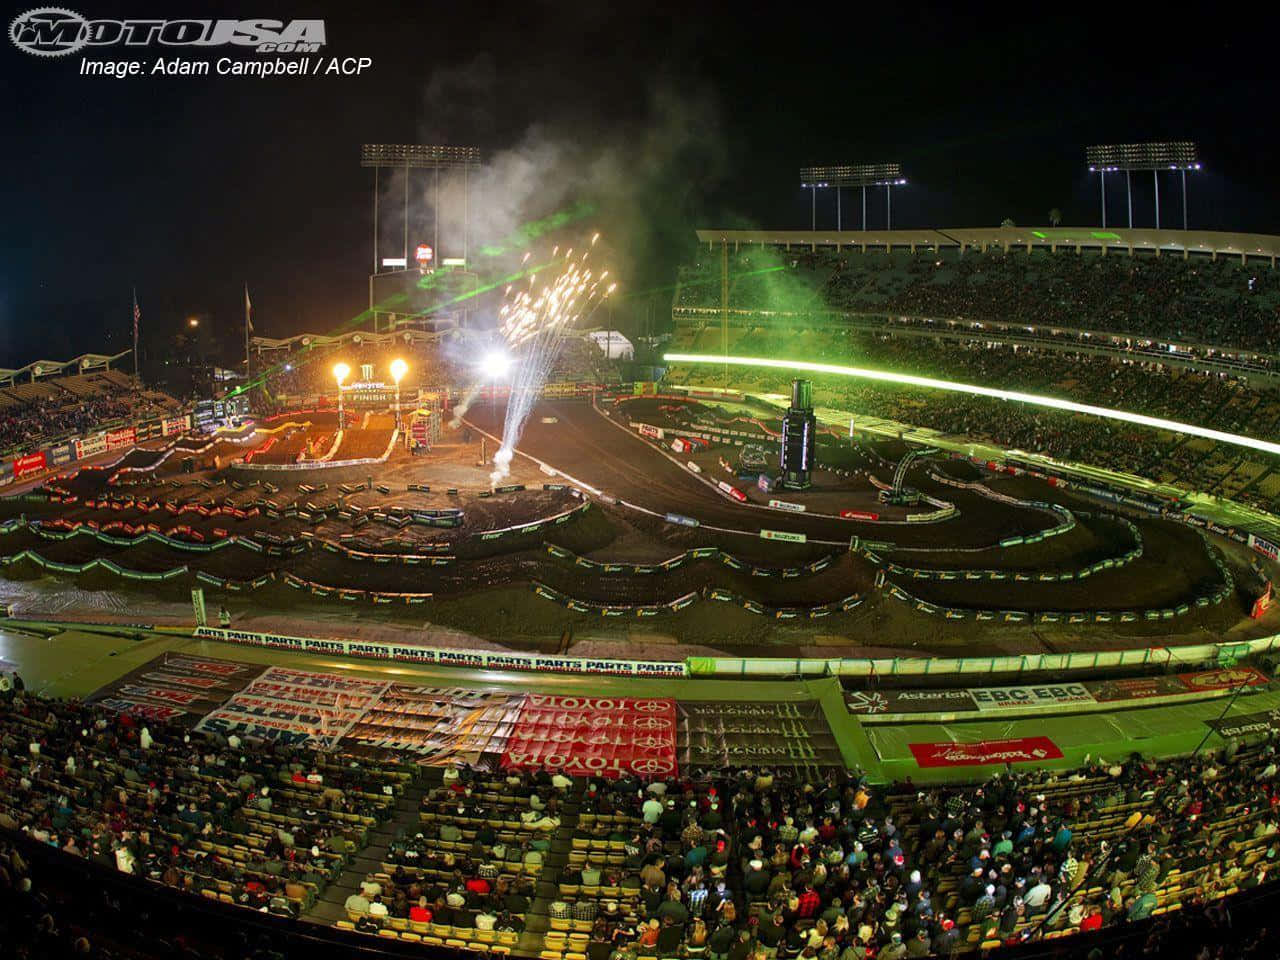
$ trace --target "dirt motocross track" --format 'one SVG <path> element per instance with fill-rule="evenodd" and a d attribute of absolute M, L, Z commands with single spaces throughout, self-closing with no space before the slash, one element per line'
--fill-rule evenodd
<path fill-rule="evenodd" d="M 1096 505 L 1030 480 L 995 477 L 962 465 L 929 461 L 912 468 L 908 481 L 927 496 L 955 506 L 958 515 L 933 523 L 907 522 L 905 514 L 935 507 L 884 509 L 891 523 L 872 523 L 737 504 L 704 481 L 731 477 L 712 466 L 698 476 L 680 464 L 688 460 L 638 437 L 627 425 L 632 418 L 662 419 L 655 403 L 606 405 L 608 418 L 584 402 L 542 403 L 531 415 L 518 448 L 604 495 L 579 496 L 566 481 L 517 456 L 511 481 L 528 489 L 491 495 L 478 435 L 452 430 L 429 456 L 413 457 L 398 446 L 386 464 L 296 472 L 219 468 L 180 473 L 181 454 L 138 448 L 110 471 L 86 470 L 45 484 L 75 502 L 2 502 L 0 521 L 26 515 L 0 537 L 6 577 L 27 580 L 52 574 L 93 590 L 176 599 L 201 582 L 214 600 L 270 607 L 304 620 L 309 612 L 345 604 L 365 620 L 450 625 L 513 647 L 544 646 L 567 631 L 622 629 L 715 649 L 779 654 L 818 647 L 855 651 L 861 644 L 969 653 L 1106 646 L 1133 635 L 1203 639 L 1203 629 L 1221 633 L 1241 623 L 1243 598 L 1235 596 L 1167 623 L 1114 623 L 1065 626 L 947 621 L 896 600 L 876 585 L 884 562 L 922 570 L 1062 571 L 1122 555 L 1135 545 L 1127 526 Z M 885 578 L 930 603 L 1070 612 L 1186 602 L 1220 575 L 1199 535 L 1168 521 L 1132 518 L 1144 541 L 1142 556 L 1083 583 L 928 581 L 900 575 Z M 856 449 L 828 441 L 824 456 L 841 470 L 819 472 L 814 510 L 845 501 L 875 510 L 872 476 L 889 483 L 898 451 L 892 443 Z M 1033 499 L 1072 510 L 1072 529 L 1037 544 L 998 547 L 1000 540 L 1039 533 L 1062 523 L 1063 512 L 1024 502 Z M 163 581 L 128 579 L 100 566 L 77 574 L 48 564 L 77 567 L 97 559 L 146 576 L 187 569 Z M 478 430 L 500 434 L 503 410 L 481 406 L 468 419 Z M 219 456 L 236 456 L 263 443 L 258 436 L 219 441 Z M 404 518 L 457 512 L 459 525 L 437 528 Z M 879 561 L 849 551 L 850 537 L 880 542 Z M 760 528 L 806 535 L 807 544 L 760 539 Z M 678 611 L 662 608 L 638 621 L 632 608 L 668 604 L 693 597 Z M 738 448 L 723 443 L 698 452 L 703 458 L 735 457 Z M 942 483 L 934 476 L 981 484 L 995 497 Z M 666 411 L 674 427 L 706 410 Z M 700 527 L 667 521 L 668 512 L 698 520 Z M 209 442 L 192 438 L 179 441 L 187 449 Z M 307 428 L 332 435 L 331 422 Z M 213 449 L 200 457 L 211 468 Z"/>

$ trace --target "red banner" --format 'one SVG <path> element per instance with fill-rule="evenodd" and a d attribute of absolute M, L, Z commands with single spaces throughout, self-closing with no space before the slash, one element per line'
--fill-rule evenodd
<path fill-rule="evenodd" d="M 855 510 L 843 509 L 839 514 L 842 518 L 869 521 L 875 521 L 879 519 L 878 513 Z"/>
<path fill-rule="evenodd" d="M 646 779 L 676 777 L 676 706 L 672 699 L 601 698 L 531 695 L 527 696 L 502 758 L 502 768 L 560 770 L 570 775 L 614 779 L 631 774 Z"/>
<path fill-rule="evenodd" d="M 46 456 L 43 450 L 16 458 L 13 463 L 13 473 L 15 480 L 46 470 Z"/>
<path fill-rule="evenodd" d="M 107 450 L 114 450 L 126 447 L 133 447 L 136 443 L 136 435 L 135 428 L 129 427 L 111 431 L 105 435 L 105 444 Z"/>
<path fill-rule="evenodd" d="M 1241 686 L 1258 686 L 1268 683 L 1268 677 L 1254 667 L 1244 667 L 1227 668 L 1191 673 L 1179 674 L 1178 678 L 1187 689 L 1196 691 L 1229 689 Z"/>
<path fill-rule="evenodd" d="M 920 768 L 928 768 L 1030 762 L 1036 762 L 1063 758 L 1061 750 L 1048 737 L 1026 737 L 966 743 L 945 742 L 939 743 L 912 743 L 908 745 Z"/>

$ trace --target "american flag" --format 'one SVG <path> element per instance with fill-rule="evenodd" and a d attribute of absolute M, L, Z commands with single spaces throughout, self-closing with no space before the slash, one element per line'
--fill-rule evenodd
<path fill-rule="evenodd" d="M 137 342 L 139 330 L 140 310 L 136 296 L 136 288 L 133 294 L 133 335 L 135 346 Z"/>

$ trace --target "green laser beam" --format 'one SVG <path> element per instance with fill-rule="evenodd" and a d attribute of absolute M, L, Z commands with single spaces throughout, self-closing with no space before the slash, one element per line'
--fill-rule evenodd
<path fill-rule="evenodd" d="M 586 218 L 596 212 L 595 205 L 586 201 L 582 201 L 569 208 L 521 226 L 495 244 L 488 244 L 481 246 L 479 252 L 485 256 L 499 256 L 514 247 L 520 248 L 548 233 L 576 221 Z"/>
<path fill-rule="evenodd" d="M 1099 417 L 1208 439 L 1222 443 L 1249 448 L 1280 456 L 1280 444 L 1166 419 L 1052 397 L 911 375 L 854 367 L 804 361 L 676 353 L 664 354 L 664 360 L 670 363 L 733 365 L 835 375 L 981 396 Z"/>
<path fill-rule="evenodd" d="M 719 287 L 721 281 L 718 275 L 705 280 L 687 280 L 672 284 L 624 293 L 616 299 L 623 301 L 645 297 L 659 293 L 672 292 L 680 288 L 688 289 L 709 286 Z M 788 269 L 784 264 L 747 271 L 730 273 L 729 278 L 731 282 L 744 278 L 781 271 Z"/>

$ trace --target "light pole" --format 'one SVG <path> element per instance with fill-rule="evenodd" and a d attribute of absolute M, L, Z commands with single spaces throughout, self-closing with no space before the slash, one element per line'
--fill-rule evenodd
<path fill-rule="evenodd" d="M 805 167 L 800 170 L 801 188 L 811 189 L 811 229 L 816 231 L 816 189 L 834 188 L 836 192 L 837 232 L 842 231 L 842 188 L 847 187 L 859 187 L 861 191 L 862 211 L 862 230 L 867 230 L 866 205 L 866 190 L 868 186 L 884 186 L 886 190 L 886 215 L 887 227 L 891 230 L 891 188 L 907 185 L 907 181 L 902 175 L 900 163 L 882 163 L 878 164 L 848 164 Z"/>
<path fill-rule="evenodd" d="M 1102 226 L 1106 228 L 1105 174 L 1109 172 L 1124 172 L 1126 180 L 1126 205 L 1129 229 L 1133 228 L 1131 177 L 1133 171 L 1152 171 L 1153 179 L 1155 228 L 1161 229 L 1159 174 L 1164 169 L 1180 172 L 1183 192 L 1183 230 L 1187 229 L 1185 185 L 1187 172 L 1201 170 L 1197 144 L 1190 141 L 1162 142 L 1094 145 L 1086 148 L 1086 159 L 1090 173 L 1098 172 L 1102 202 Z"/>
<path fill-rule="evenodd" d="M 337 383 L 338 395 L 338 426 L 341 431 L 344 425 L 343 408 L 343 396 L 342 389 L 344 381 L 350 373 L 350 368 L 346 363 L 340 362 L 333 367 L 333 374 Z"/>
<path fill-rule="evenodd" d="M 392 361 L 390 368 L 391 374 L 396 387 L 395 421 L 396 429 L 402 429 L 401 414 L 400 383 L 408 368 L 406 363 L 402 358 L 397 358 Z"/>

